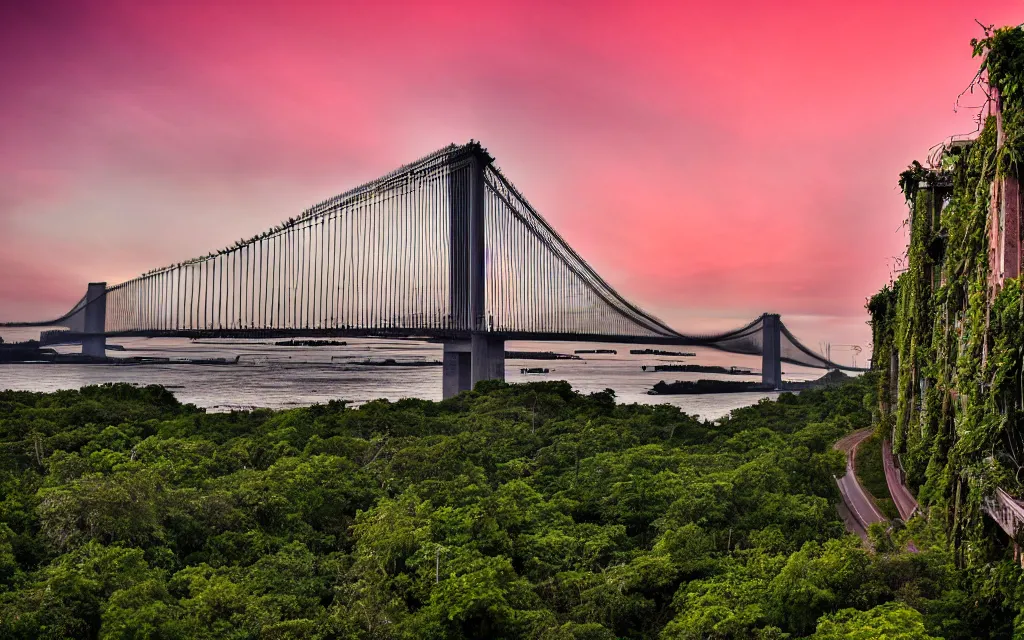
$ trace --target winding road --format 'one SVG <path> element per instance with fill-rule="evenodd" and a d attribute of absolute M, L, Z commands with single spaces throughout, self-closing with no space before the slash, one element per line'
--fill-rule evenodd
<path fill-rule="evenodd" d="M 899 467 L 893 454 L 890 443 L 887 439 L 882 441 L 882 450 L 884 470 L 888 489 L 901 518 L 906 521 L 919 509 L 918 504 L 906 485 L 903 472 Z"/>
<path fill-rule="evenodd" d="M 858 445 L 872 434 L 873 428 L 868 427 L 854 432 L 846 436 L 835 443 L 834 448 L 847 454 L 846 474 L 836 479 L 837 484 L 843 499 L 843 503 L 837 506 L 849 531 L 858 535 L 864 542 L 868 544 L 867 527 L 876 522 L 885 522 L 886 518 L 879 511 L 858 481 L 854 470 L 855 466 L 856 453 Z"/>

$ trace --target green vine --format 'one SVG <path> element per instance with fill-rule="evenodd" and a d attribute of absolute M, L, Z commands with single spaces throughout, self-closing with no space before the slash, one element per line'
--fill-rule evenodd
<path fill-rule="evenodd" d="M 920 502 L 943 516 L 965 563 L 973 562 L 978 545 L 964 544 L 983 539 L 982 501 L 996 485 L 1019 492 L 1024 475 L 1024 442 L 1016 435 L 1024 406 L 1020 349 L 1024 342 L 1024 312 L 1021 307 L 1021 285 L 1016 281 L 1008 281 L 994 302 L 989 300 L 988 223 L 992 184 L 1001 173 L 996 120 L 989 117 L 977 139 L 944 155 L 942 170 L 931 171 L 916 162 L 900 175 L 900 185 L 910 205 L 907 270 L 867 303 L 872 320 L 880 411 Z M 893 358 L 899 366 L 892 372 Z"/>
<path fill-rule="evenodd" d="M 1019 27 L 1006 27 L 995 30 L 986 29 L 986 38 L 972 40 L 974 55 L 982 57 L 982 63 L 978 73 L 987 75 L 988 85 L 998 91 L 1002 107 L 1003 121 L 1002 125 L 1004 140 L 999 152 L 998 163 L 999 171 L 1019 175 L 1019 166 L 1024 155 L 1024 74 L 1024 31 Z"/>
<path fill-rule="evenodd" d="M 988 85 L 998 89 L 1007 106 L 1019 110 L 1024 89 L 1024 32 L 1018 27 L 1004 27 L 993 31 L 986 29 L 986 38 L 972 39 L 973 55 L 982 58 L 981 71 L 987 74 Z"/>
<path fill-rule="evenodd" d="M 930 182 L 934 173 L 926 169 L 919 161 L 914 160 L 904 172 L 900 173 L 898 183 L 900 190 L 904 195 L 906 201 L 912 208 L 921 182 Z"/>
<path fill-rule="evenodd" d="M 986 105 L 988 115 L 974 140 L 945 145 L 937 168 L 930 169 L 915 161 L 899 177 L 899 185 L 909 205 L 909 238 L 905 272 L 868 301 L 875 349 L 872 362 L 876 377 L 880 424 L 889 434 L 927 522 L 910 522 L 908 528 L 941 527 L 958 563 L 969 570 L 984 592 L 997 594 L 1017 608 L 1016 637 L 1024 637 L 1024 587 L 1019 566 L 997 525 L 985 516 L 985 505 L 997 487 L 1024 498 L 1024 277 L 997 282 L 990 275 L 990 227 L 994 195 L 1010 180 L 1019 180 L 1024 148 L 1024 30 L 1018 28 L 986 29 L 985 38 L 973 41 L 974 54 L 984 57 L 976 79 L 988 84 L 983 93 L 996 100 Z"/>

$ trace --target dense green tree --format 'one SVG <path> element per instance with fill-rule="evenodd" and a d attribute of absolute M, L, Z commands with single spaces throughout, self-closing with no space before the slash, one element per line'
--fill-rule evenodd
<path fill-rule="evenodd" d="M 866 611 L 859 611 L 855 609 L 844 609 L 835 614 L 823 617 L 813 637 L 816 640 L 939 640 L 933 636 L 927 635 L 921 614 L 908 606 L 898 603 L 887 603 Z"/>
<path fill-rule="evenodd" d="M 51 394 L 0 393 L 0 638 L 542 638 L 546 639 L 671 638 L 792 638 L 853 630 L 864 611 L 866 628 L 906 619 L 935 636 L 967 638 L 980 627 L 994 629 L 988 637 L 1008 637 L 1014 615 L 992 588 L 979 598 L 976 584 L 956 568 L 941 535 L 929 524 L 875 533 L 889 541 L 886 553 L 870 554 L 844 532 L 833 505 L 839 499 L 833 478 L 845 465 L 831 443 L 872 419 L 862 400 L 874 381 L 856 380 L 842 387 L 787 395 L 741 409 L 714 423 L 699 421 L 670 406 L 616 405 L 612 392 L 578 395 L 565 383 L 514 385 L 490 382 L 448 401 L 375 401 L 354 409 L 340 402 L 292 410 L 212 414 L 177 402 L 164 389 L 109 385 Z M 915 556 L 898 551 L 910 534 L 927 550 Z"/>

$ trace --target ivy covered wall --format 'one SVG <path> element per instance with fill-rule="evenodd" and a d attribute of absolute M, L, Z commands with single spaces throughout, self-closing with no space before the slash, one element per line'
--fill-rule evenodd
<path fill-rule="evenodd" d="M 872 319 L 879 420 L 898 454 L 921 504 L 942 517 L 965 562 L 983 546 L 975 543 L 985 538 L 981 499 L 999 485 L 1016 496 L 1024 495 L 1024 303 L 1020 278 L 1003 279 L 996 242 L 1003 242 L 999 210 L 1007 181 L 1017 181 L 1024 144 L 1024 30 L 1004 27 L 973 43 L 976 55 L 982 58 L 981 73 L 995 106 L 975 140 L 946 146 L 937 167 L 927 168 L 915 161 L 899 178 L 909 206 L 909 242 L 905 272 L 867 302 Z M 1006 225 L 1012 236 L 1019 236 L 1019 229 Z"/>

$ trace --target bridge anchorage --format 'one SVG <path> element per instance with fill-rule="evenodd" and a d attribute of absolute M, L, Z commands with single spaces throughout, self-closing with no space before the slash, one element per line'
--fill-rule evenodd
<path fill-rule="evenodd" d="M 439 340 L 444 343 L 443 394 L 447 399 L 485 379 L 503 379 L 505 340 L 559 340 L 706 346 L 735 353 L 762 355 L 762 381 L 776 389 L 781 381 L 781 362 L 821 368 L 845 368 L 801 345 L 775 314 L 764 314 L 740 329 L 714 334 L 682 334 L 634 305 L 612 288 L 562 239 L 495 166 L 493 158 L 476 142 L 449 146 L 378 179 L 316 205 L 279 226 L 211 254 L 155 270 L 121 284 L 90 283 L 85 297 L 62 317 L 47 321 L 7 323 L 1 326 L 60 326 L 68 331 L 44 331 L 42 341 L 81 341 L 83 354 L 103 357 L 107 336 L 162 336 L 239 338 L 297 336 L 401 337 Z"/>

